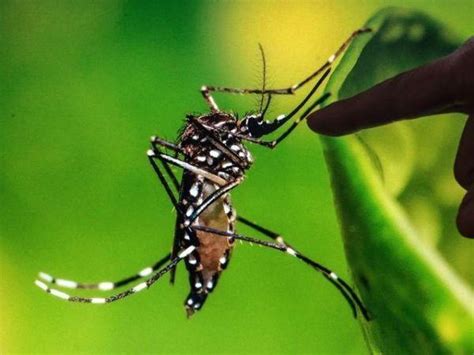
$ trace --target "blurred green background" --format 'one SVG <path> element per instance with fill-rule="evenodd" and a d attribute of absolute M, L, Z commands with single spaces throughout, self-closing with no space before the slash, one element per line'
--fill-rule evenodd
<path fill-rule="evenodd" d="M 0 147 L 0 241 L 0 352 L 127 352 L 194 353 L 367 353 L 362 334 L 343 299 L 329 284 L 302 264 L 275 251 L 238 244 L 230 266 L 203 311 L 187 321 L 182 304 L 188 287 L 184 270 L 180 266 L 176 285 L 171 288 L 165 279 L 147 292 L 108 306 L 77 305 L 59 301 L 42 293 L 31 284 L 40 269 L 61 277 L 89 281 L 111 280 L 133 273 L 165 254 L 170 249 L 175 216 L 144 155 L 152 133 L 173 141 L 186 113 L 207 111 L 198 91 L 202 84 L 261 87 L 261 63 L 257 44 L 261 41 L 266 51 L 270 86 L 285 86 L 300 79 L 325 60 L 352 31 L 362 25 L 377 9 L 391 4 L 419 8 L 446 24 L 461 39 L 473 34 L 473 1 L 414 1 L 253 2 L 0 1 Z M 256 162 L 246 181 L 233 195 L 234 205 L 241 214 L 285 235 L 290 242 L 348 279 L 328 178 L 318 138 L 303 126 L 274 152 L 252 146 Z M 455 184 L 451 174 L 457 140 L 465 120 L 457 114 L 405 124 L 409 132 L 394 140 L 381 138 L 394 133 L 375 128 L 366 138 L 377 147 L 377 138 L 386 144 L 379 153 L 394 194 L 398 195 L 428 244 L 438 248 L 466 281 L 473 282 L 472 242 L 460 238 L 454 226 L 455 206 L 463 192 Z M 215 95 L 220 107 L 241 113 L 258 108 L 256 97 Z M 292 108 L 301 96 L 275 99 L 270 112 L 275 116 Z M 428 128 L 437 143 L 420 140 Z M 407 154 L 401 154 L 397 139 L 406 140 Z M 243 226 L 238 230 L 247 235 L 256 235 Z M 396 159 L 398 170 L 389 164 Z"/>

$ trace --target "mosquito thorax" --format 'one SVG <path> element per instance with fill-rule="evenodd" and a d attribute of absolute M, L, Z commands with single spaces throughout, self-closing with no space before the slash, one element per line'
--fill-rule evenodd
<path fill-rule="evenodd" d="M 186 124 L 180 138 L 179 145 L 186 153 L 187 158 L 195 165 L 208 170 L 228 181 L 231 181 L 242 176 L 246 170 L 250 167 L 253 161 L 251 154 L 243 144 L 242 139 L 241 124 L 233 114 L 222 112 L 214 112 L 199 116 L 189 115 L 188 114 Z M 216 139 L 222 144 L 216 146 Z"/>

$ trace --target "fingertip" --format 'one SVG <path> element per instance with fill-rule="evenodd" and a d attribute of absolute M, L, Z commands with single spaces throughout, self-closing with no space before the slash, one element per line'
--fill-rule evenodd
<path fill-rule="evenodd" d="M 460 206 L 457 217 L 456 221 L 458 229 L 461 235 L 467 238 L 474 238 L 474 189 L 471 189 L 465 196 Z"/>
<path fill-rule="evenodd" d="M 307 119 L 307 123 L 310 129 L 317 133 L 330 136 L 340 136 L 346 133 L 338 127 L 337 122 L 337 118 L 334 114 L 332 109 L 332 105 L 314 112 L 309 115 Z"/>

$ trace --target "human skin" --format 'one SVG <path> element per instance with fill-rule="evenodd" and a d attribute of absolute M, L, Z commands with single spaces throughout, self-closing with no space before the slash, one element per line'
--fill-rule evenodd
<path fill-rule="evenodd" d="M 454 174 L 456 181 L 467 191 L 460 205 L 456 221 L 459 232 L 465 237 L 474 238 L 474 37 L 470 38 L 465 44 L 449 55 L 417 68 L 400 74 L 350 98 L 339 101 L 312 113 L 308 116 L 307 123 L 312 130 L 323 135 L 338 136 L 353 133 L 360 130 L 382 125 L 405 119 L 412 119 L 430 115 L 454 112 L 467 114 L 468 118 L 460 141 L 454 166 Z"/>

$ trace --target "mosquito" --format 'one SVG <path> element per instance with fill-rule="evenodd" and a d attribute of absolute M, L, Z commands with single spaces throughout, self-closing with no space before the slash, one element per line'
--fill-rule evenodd
<path fill-rule="evenodd" d="M 54 277 L 41 271 L 35 284 L 49 294 L 71 302 L 103 304 L 117 301 L 149 288 L 167 273 L 171 273 L 171 283 L 174 283 L 176 267 L 183 259 L 188 273 L 190 291 L 184 303 L 188 317 L 202 308 L 209 294 L 215 289 L 222 271 L 226 269 L 229 263 L 235 240 L 252 243 L 285 253 L 301 261 L 318 272 L 338 290 L 350 306 L 355 318 L 359 312 L 369 321 L 369 313 L 353 289 L 333 271 L 303 254 L 284 240 L 278 233 L 261 226 L 242 216 L 238 216 L 231 202 L 230 192 L 245 179 L 245 171 L 251 167 L 253 158 L 244 141 L 273 149 L 283 141 L 311 111 L 327 99 L 329 94 L 323 95 L 314 101 L 303 113 L 298 114 L 311 99 L 330 73 L 332 64 L 344 51 L 354 38 L 371 29 L 359 29 L 353 33 L 325 63 L 303 80 L 292 86 L 280 89 L 266 89 L 264 80 L 263 89 L 244 89 L 210 86 L 203 86 L 200 91 L 211 112 L 200 115 L 187 115 L 185 124 L 175 144 L 155 136 L 151 137 L 151 147 L 147 152 L 148 159 L 177 213 L 174 237 L 171 253 L 135 274 L 114 282 L 82 283 Z M 240 120 L 232 113 L 221 111 L 212 96 L 214 92 L 237 94 L 261 94 L 260 107 L 257 113 L 246 115 Z M 270 120 L 264 120 L 273 95 L 291 95 L 317 77 L 319 78 L 311 90 L 292 111 Z M 62 288 L 110 291 L 138 280 L 142 281 L 125 291 L 106 297 L 82 297 L 70 295 L 49 285 L 54 284 Z M 237 221 L 271 239 L 266 241 L 235 233 Z M 266 141 L 263 137 L 277 131 L 293 118 L 293 123 L 275 139 Z M 171 168 L 177 167 L 183 170 L 181 177 L 177 177 Z M 265 57 L 261 47 L 265 78 Z"/>

